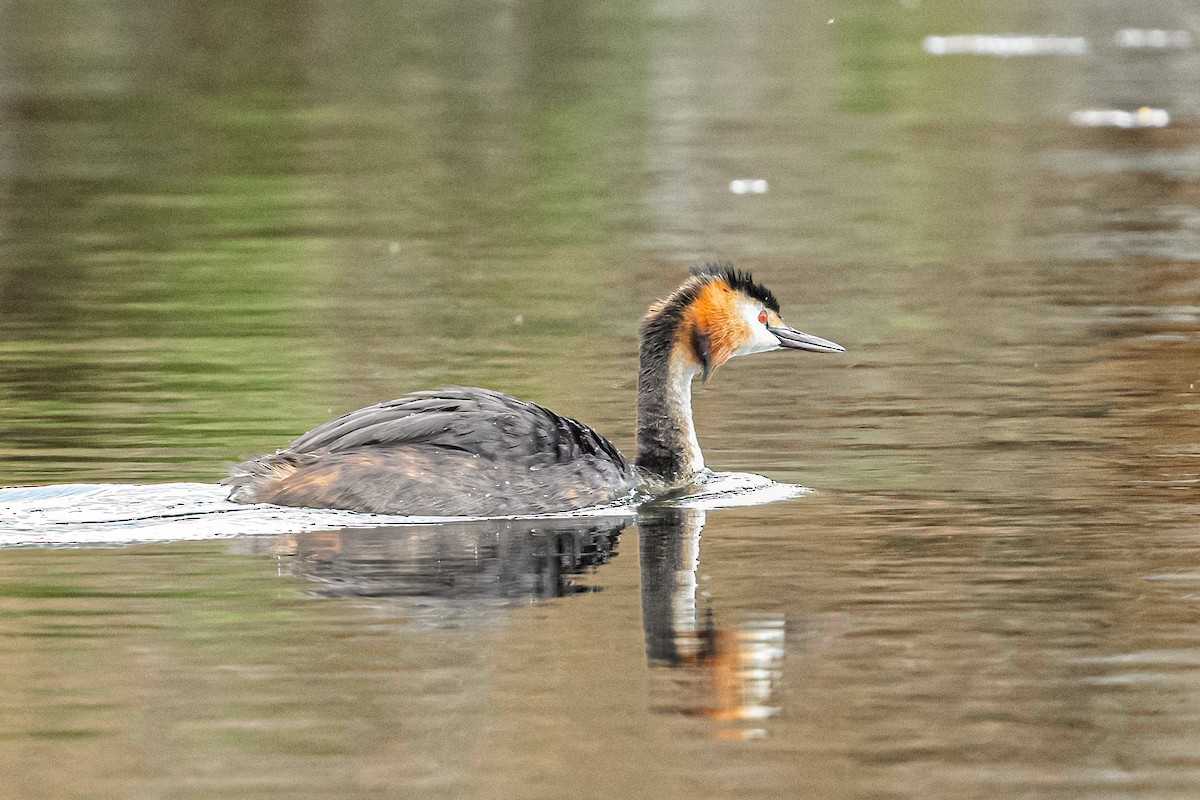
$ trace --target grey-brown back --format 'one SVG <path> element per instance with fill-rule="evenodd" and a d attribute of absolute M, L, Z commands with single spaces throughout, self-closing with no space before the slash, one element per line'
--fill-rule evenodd
<path fill-rule="evenodd" d="M 274 455 L 247 461 L 235 468 L 226 483 L 233 486 L 229 499 L 239 502 L 268 502 L 283 505 L 346 509 L 376 513 L 420 515 L 512 515 L 555 512 L 611 502 L 629 494 L 639 483 L 632 467 L 611 442 L 587 426 L 538 405 L 485 389 L 453 387 L 414 394 L 355 411 L 311 430 Z"/>

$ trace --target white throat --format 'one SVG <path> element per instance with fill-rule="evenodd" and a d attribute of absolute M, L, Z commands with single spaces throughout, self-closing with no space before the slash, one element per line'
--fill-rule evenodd
<path fill-rule="evenodd" d="M 696 434 L 693 421 L 691 397 L 691 387 L 694 377 L 701 371 L 692 365 L 678 365 L 672 372 L 670 386 L 670 401 L 681 429 L 685 433 L 688 449 L 688 459 L 687 468 L 690 473 L 697 473 L 704 469 L 703 457 Z"/>

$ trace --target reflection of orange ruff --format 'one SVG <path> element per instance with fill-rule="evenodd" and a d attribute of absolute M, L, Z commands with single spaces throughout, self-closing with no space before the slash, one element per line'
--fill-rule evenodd
<path fill-rule="evenodd" d="M 700 695 L 688 713 L 723 722 L 735 722 L 762 718 L 771 712 L 760 704 L 765 698 L 761 683 L 763 678 L 755 671 L 757 638 L 754 631 L 745 631 L 738 629 L 708 629 L 676 634 L 676 649 L 679 656 L 678 667 L 693 671 L 699 680 L 695 688 Z"/>
<path fill-rule="evenodd" d="M 735 721 L 749 717 L 746 699 L 743 645 L 740 635 L 722 630 L 713 631 L 712 652 L 705 665 L 707 687 L 706 691 L 709 696 L 709 706 L 701 711 L 705 716 L 722 721 Z"/>
<path fill-rule="evenodd" d="M 677 667 L 683 670 L 678 685 L 692 696 L 683 700 L 678 709 L 688 715 L 705 717 L 718 722 L 730 723 L 754 721 L 775 715 L 776 709 L 767 704 L 778 680 L 782 650 L 782 630 L 779 626 L 750 624 L 731 628 L 707 627 L 703 630 L 679 632 L 676 636 Z M 762 732 L 736 727 L 721 727 L 713 734 L 723 739 L 742 739 Z"/>

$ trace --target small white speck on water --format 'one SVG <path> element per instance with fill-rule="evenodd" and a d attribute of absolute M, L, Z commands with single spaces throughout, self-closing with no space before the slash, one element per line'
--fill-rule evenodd
<path fill-rule="evenodd" d="M 731 181 L 729 185 L 729 192 L 736 194 L 766 194 L 769 188 L 768 182 L 764 179 L 754 179 L 744 178 Z"/>

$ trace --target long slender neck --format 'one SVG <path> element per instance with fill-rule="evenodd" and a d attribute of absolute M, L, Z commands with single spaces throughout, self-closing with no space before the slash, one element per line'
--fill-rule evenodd
<path fill-rule="evenodd" d="M 637 452 L 635 463 L 651 480 L 660 481 L 669 486 L 687 483 L 705 466 L 694 429 L 691 406 L 691 383 L 699 368 L 684 357 L 674 346 L 677 329 L 683 320 L 671 320 L 676 324 L 646 327 L 640 346 L 637 422 Z"/>

